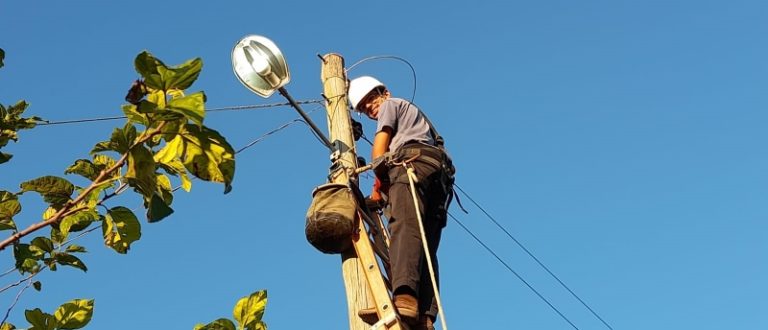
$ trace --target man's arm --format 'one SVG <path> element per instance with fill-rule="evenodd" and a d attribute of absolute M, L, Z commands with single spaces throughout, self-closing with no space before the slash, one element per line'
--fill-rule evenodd
<path fill-rule="evenodd" d="M 373 144 L 372 149 L 372 160 L 382 156 L 387 152 L 389 144 L 391 140 L 392 134 L 392 128 L 388 126 L 384 126 L 382 130 L 376 133 Z M 377 178 L 375 180 L 374 187 L 370 197 L 373 200 L 382 200 L 381 193 L 383 190 L 385 193 L 388 187 L 382 187 L 381 181 Z"/>

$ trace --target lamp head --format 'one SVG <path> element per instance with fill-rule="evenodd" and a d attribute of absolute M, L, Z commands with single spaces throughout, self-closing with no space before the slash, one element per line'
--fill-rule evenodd
<path fill-rule="evenodd" d="M 234 47 L 232 53 L 232 63 L 234 72 L 240 81 L 249 89 L 255 93 L 265 98 L 269 97 L 278 89 L 287 84 L 290 80 L 290 75 L 287 64 L 284 57 L 277 46 L 270 40 L 262 36 L 254 35 L 249 35 L 240 40 Z"/>

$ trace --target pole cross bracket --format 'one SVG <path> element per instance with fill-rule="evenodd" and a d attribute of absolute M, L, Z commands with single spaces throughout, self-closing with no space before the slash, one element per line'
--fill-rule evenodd
<path fill-rule="evenodd" d="M 396 312 L 392 311 L 379 320 L 379 321 L 372 325 L 371 330 L 374 330 L 387 329 L 396 322 L 397 318 Z"/>

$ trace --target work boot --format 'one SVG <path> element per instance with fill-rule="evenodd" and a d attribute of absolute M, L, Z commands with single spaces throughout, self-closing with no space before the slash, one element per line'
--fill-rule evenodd
<path fill-rule="evenodd" d="M 417 324 L 416 330 L 435 330 L 435 328 L 433 324 L 433 321 L 431 317 L 427 315 L 422 315 L 420 319 L 418 326 Z"/>
<path fill-rule="evenodd" d="M 415 296 L 408 294 L 396 294 L 394 298 L 394 304 L 402 320 L 410 325 L 418 324 L 419 319 L 418 306 L 418 302 Z"/>
<path fill-rule="evenodd" d="M 369 308 L 365 308 L 358 311 L 358 316 L 366 323 L 371 325 L 375 324 L 378 320 L 379 319 L 376 308 L 375 307 L 371 307 Z"/>

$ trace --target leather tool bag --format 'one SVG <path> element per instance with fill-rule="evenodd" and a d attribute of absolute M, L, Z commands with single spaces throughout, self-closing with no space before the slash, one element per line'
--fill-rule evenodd
<path fill-rule="evenodd" d="M 351 236 L 354 231 L 354 223 L 357 210 L 357 205 L 350 187 L 345 184 L 335 183 L 329 183 L 317 187 L 312 191 L 313 199 L 306 216 L 306 223 L 305 232 L 308 242 L 320 251 L 329 254 L 338 254 L 351 248 Z"/>

